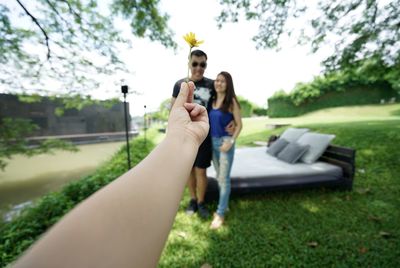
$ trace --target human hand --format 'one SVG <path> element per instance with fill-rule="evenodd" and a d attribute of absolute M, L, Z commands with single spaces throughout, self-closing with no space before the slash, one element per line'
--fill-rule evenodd
<path fill-rule="evenodd" d="M 169 117 L 167 131 L 167 137 L 174 137 L 183 141 L 188 139 L 194 142 L 198 147 L 203 142 L 207 135 L 209 130 L 209 122 L 206 108 L 198 104 L 193 103 L 193 94 L 195 86 L 193 82 L 182 82 L 179 95 L 178 95 L 172 108 Z"/>
<path fill-rule="evenodd" d="M 229 135 L 233 135 L 235 131 L 235 127 L 236 128 L 234 120 L 232 120 L 225 128 L 225 132 L 226 130 Z"/>
<path fill-rule="evenodd" d="M 233 144 L 234 143 L 232 143 L 228 141 L 224 141 L 220 147 L 219 150 L 220 148 L 220 152 L 228 152 L 231 148 Z"/>

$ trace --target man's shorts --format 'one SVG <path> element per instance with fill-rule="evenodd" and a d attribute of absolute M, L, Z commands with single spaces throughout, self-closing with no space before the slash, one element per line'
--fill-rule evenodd
<path fill-rule="evenodd" d="M 205 169 L 211 166 L 212 152 L 212 148 L 211 137 L 209 134 L 204 141 L 200 146 L 194 163 L 194 167 L 202 168 Z"/>

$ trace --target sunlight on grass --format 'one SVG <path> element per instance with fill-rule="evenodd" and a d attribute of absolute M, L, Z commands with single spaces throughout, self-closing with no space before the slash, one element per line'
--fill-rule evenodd
<path fill-rule="evenodd" d="M 279 135 L 289 126 L 273 129 L 267 126 L 273 124 L 289 124 L 293 127 L 302 126 L 317 132 L 336 134 L 335 144 L 357 149 L 355 190 L 351 192 L 340 192 L 321 190 L 259 195 L 232 199 L 229 206 L 231 210 L 227 215 L 225 227 L 213 232 L 209 228 L 211 220 L 201 220 L 197 215 L 190 217 L 183 212 L 190 197 L 186 189 L 175 221 L 158 267 L 200 267 L 206 263 L 213 267 L 294 267 L 320 261 L 320 267 L 362 267 L 364 263 L 375 267 L 395 264 L 394 255 L 399 246 L 393 237 L 398 235 L 397 223 L 400 215 L 396 208 L 400 203 L 400 188 L 394 181 L 399 172 L 398 167 L 398 153 L 393 144 L 400 143 L 399 138 L 400 116 L 393 115 L 393 111 L 399 110 L 400 104 L 393 105 L 373 105 L 362 107 L 347 107 L 328 109 L 293 118 L 281 118 L 255 117 L 243 119 L 243 129 L 237 141 L 238 146 L 255 146 L 254 141 L 266 141 L 271 134 Z M 154 127 L 154 138 L 160 141 L 166 136 Z M 209 206 L 211 212 L 215 210 L 216 204 L 212 202 Z"/>
<path fill-rule="evenodd" d="M 362 149 L 362 154 L 366 156 L 373 156 L 374 155 L 374 151 L 371 149 L 364 149 L 363 151 Z"/>
<path fill-rule="evenodd" d="M 371 207 L 378 209 L 394 209 L 394 207 L 390 204 L 381 200 L 375 200 L 371 202 Z"/>
<path fill-rule="evenodd" d="M 314 213 L 319 212 L 320 208 L 314 203 L 310 201 L 306 200 L 308 201 L 305 201 L 300 203 L 303 208 L 312 213 Z"/>
<path fill-rule="evenodd" d="M 400 119 L 400 116 L 393 115 L 392 112 L 400 109 L 400 104 L 391 104 L 387 105 L 379 105 L 357 106 L 344 107 L 325 109 L 298 117 L 284 118 L 270 118 L 266 117 L 246 118 L 243 119 L 243 129 L 242 134 L 247 135 L 258 131 L 264 129 L 269 125 L 276 124 L 289 124 L 294 125 L 326 123 L 333 123 L 361 121 L 389 120 Z"/>
<path fill-rule="evenodd" d="M 356 106 L 340 107 L 324 109 L 317 111 L 309 113 L 305 116 L 313 117 L 317 117 L 334 116 L 344 115 L 352 117 L 384 117 L 393 116 L 393 112 L 400 109 L 400 104 L 379 104 L 375 105 L 368 105 Z"/>
<path fill-rule="evenodd" d="M 342 107 L 325 109 L 297 117 L 285 118 L 269 118 L 266 116 L 246 118 L 242 119 L 243 123 L 243 127 L 238 140 L 238 146 L 254 146 L 253 141 L 261 141 L 265 142 L 268 137 L 273 134 L 279 134 L 284 131 L 287 127 L 272 129 L 267 126 L 278 124 L 287 124 L 293 127 L 308 124 L 342 123 L 349 122 L 356 122 L 375 121 L 367 124 L 379 124 L 378 121 L 385 120 L 396 120 L 400 119 L 399 115 L 393 115 L 393 112 L 400 110 L 400 104 L 387 104 L 385 105 L 374 105 L 358 106 Z M 161 141 L 165 138 L 165 134 L 158 131 L 165 126 L 161 124 L 153 124 L 148 130 L 148 136 L 152 138 L 157 145 Z"/>
<path fill-rule="evenodd" d="M 400 235 L 398 225 L 400 218 L 400 186 L 398 182 L 400 153 L 396 144 L 400 144 L 400 117 L 392 115 L 391 111 L 399 110 L 400 104 L 393 105 L 374 105 L 363 107 L 350 107 L 330 109 L 295 118 L 268 119 L 267 117 L 243 118 L 243 130 L 238 140 L 238 146 L 254 146 L 254 141 L 266 141 L 271 134 L 281 134 L 287 127 L 268 129 L 267 125 L 275 123 L 289 123 L 293 126 L 308 127 L 311 131 L 335 134 L 335 144 L 356 149 L 356 173 L 353 191 L 332 191 L 325 189 L 318 189 L 302 191 L 290 191 L 248 195 L 231 199 L 225 227 L 215 233 L 208 229 L 211 220 L 203 221 L 196 217 L 188 217 L 183 213 L 189 199 L 188 191 L 185 192 L 172 232 L 160 261 L 159 267 L 200 267 L 206 263 L 213 267 L 399 267 L 398 253 Z M 209 205 L 211 212 L 217 206 L 214 202 Z"/>
<path fill-rule="evenodd" d="M 382 121 L 395 120 L 400 120 L 400 116 L 393 115 L 392 112 L 397 110 L 400 108 L 400 104 L 389 104 L 385 105 L 374 105 L 360 106 L 342 107 L 326 109 L 304 115 L 303 116 L 287 118 L 277 118 L 259 117 L 243 118 L 243 128 L 238 140 L 238 146 L 255 146 L 254 141 L 261 141 L 266 142 L 269 136 L 273 134 L 279 135 L 288 127 L 294 127 L 308 125 L 344 123 L 353 123 L 358 122 L 370 125 L 379 125 Z M 290 126 L 273 129 L 270 127 L 277 124 L 286 124 Z M 393 122 L 393 127 L 400 128 L 400 126 Z"/>

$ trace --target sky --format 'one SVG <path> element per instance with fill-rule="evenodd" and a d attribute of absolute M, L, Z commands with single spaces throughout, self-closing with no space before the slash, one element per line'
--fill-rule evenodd
<path fill-rule="evenodd" d="M 258 23 L 241 20 L 237 23 L 227 23 L 218 30 L 216 19 L 222 8 L 216 0 L 161 0 L 159 8 L 162 12 L 171 15 L 168 24 L 170 29 L 175 33 L 174 39 L 178 46 L 176 53 L 171 49 L 166 48 L 157 42 L 146 39 L 133 37 L 128 21 L 118 21 L 115 26 L 122 31 L 123 37 L 132 39 L 132 47 L 120 49 L 121 57 L 133 74 L 125 77 L 123 84 L 128 85 L 130 92 L 127 97 L 130 107 L 130 115 L 135 116 L 141 116 L 146 112 L 156 111 L 164 100 L 171 98 L 174 83 L 187 75 L 187 60 L 189 47 L 182 37 L 189 32 L 194 32 L 199 40 L 205 40 L 199 48 L 208 54 L 208 65 L 204 76 L 215 79 L 219 72 L 224 71 L 231 73 L 237 95 L 241 96 L 262 107 L 266 107 L 268 98 L 277 91 L 282 89 L 288 92 L 299 82 L 308 82 L 321 73 L 321 62 L 332 52 L 330 47 L 323 49 L 316 54 L 311 54 L 309 47 L 296 45 L 296 40 L 287 39 L 281 43 L 281 48 L 280 52 L 270 49 L 256 50 L 256 44 L 251 40 L 258 30 Z M 102 99 L 116 97 L 106 92 L 120 92 L 113 81 L 119 81 L 120 77 L 98 77 L 102 85 L 94 92 L 93 97 Z M 101 9 L 107 9 L 107 1 L 101 1 Z M 301 23 L 308 23 L 306 16 Z M 56 88 L 53 84 L 46 88 Z"/>
<path fill-rule="evenodd" d="M 146 112 L 155 111 L 163 100 L 171 97 L 173 85 L 177 80 L 186 76 L 187 72 L 187 59 L 189 48 L 182 36 L 189 32 L 194 32 L 199 40 L 205 40 L 199 48 L 208 54 L 208 66 L 204 76 L 214 79 L 220 71 L 228 71 L 233 78 L 236 94 L 241 96 L 261 106 L 266 107 L 268 97 L 272 96 L 278 90 L 282 89 L 288 92 L 299 82 L 307 82 L 312 80 L 314 76 L 319 75 L 322 69 L 320 63 L 328 54 L 322 51 L 317 54 L 311 54 L 309 48 L 295 45 L 295 40 L 288 40 L 282 45 L 282 49 L 278 52 L 274 50 L 257 50 L 256 45 L 251 39 L 257 32 L 257 25 L 243 20 L 238 23 L 229 23 L 224 25 L 222 29 L 218 29 L 216 19 L 221 9 L 217 1 L 209 0 L 187 0 L 183 1 L 161 0 L 160 9 L 170 15 L 169 26 L 175 33 L 174 39 L 179 46 L 176 55 L 173 50 L 164 48 L 161 44 L 144 39 L 134 38 L 132 49 L 121 51 L 129 69 L 133 71 L 133 75 L 124 79 L 130 89 L 138 92 L 141 94 L 130 94 L 127 98 L 130 104 L 130 113 L 134 116 L 144 115 L 146 104 Z M 103 87 L 115 86 L 110 82 L 104 81 Z M 124 28 L 124 24 L 119 27 Z"/>

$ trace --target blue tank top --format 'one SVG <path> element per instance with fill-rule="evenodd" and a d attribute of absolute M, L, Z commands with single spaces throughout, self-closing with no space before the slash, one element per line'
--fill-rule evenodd
<path fill-rule="evenodd" d="M 211 137 L 216 137 L 231 136 L 225 131 L 225 127 L 233 120 L 233 114 L 229 112 L 224 112 L 219 109 L 217 109 L 211 108 L 209 113 L 210 127 Z"/>

